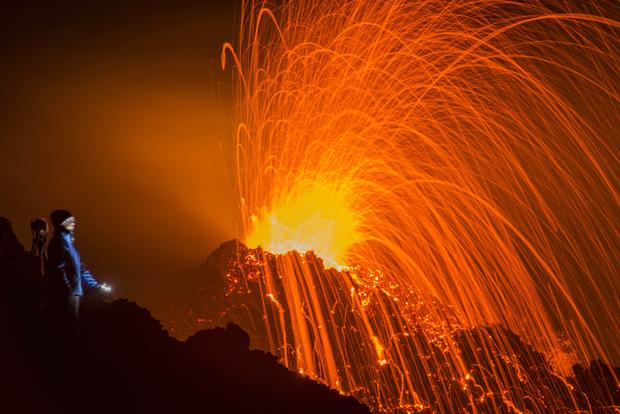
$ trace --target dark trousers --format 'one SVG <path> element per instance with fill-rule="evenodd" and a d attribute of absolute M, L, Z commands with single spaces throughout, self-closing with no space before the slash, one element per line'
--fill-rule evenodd
<path fill-rule="evenodd" d="M 78 317 L 79 319 L 79 314 L 80 302 L 81 296 L 71 295 L 70 294 L 67 300 L 67 313 L 69 317 L 77 322 Z"/>
<path fill-rule="evenodd" d="M 49 331 L 49 344 L 48 348 L 50 365 L 50 369 L 51 379 L 62 381 L 67 370 L 74 366 L 77 362 L 77 352 L 79 349 L 79 320 L 80 296 L 69 295 L 62 293 L 49 297 L 48 301 Z"/>
<path fill-rule="evenodd" d="M 60 294 L 50 298 L 49 307 L 50 327 L 53 333 L 59 336 L 66 341 L 73 342 L 77 337 L 78 328 L 79 322 L 80 296 Z"/>

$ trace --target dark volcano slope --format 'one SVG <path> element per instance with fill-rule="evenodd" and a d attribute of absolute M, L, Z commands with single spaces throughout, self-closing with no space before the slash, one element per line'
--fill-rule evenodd
<path fill-rule="evenodd" d="M 620 400 L 620 368 L 609 366 L 598 359 L 586 365 L 579 363 L 572 366 L 567 377 L 559 376 L 548 358 L 507 328 L 497 325 L 454 329 L 450 336 L 453 349 L 457 349 L 469 374 L 468 382 L 456 377 L 445 354 L 445 343 L 430 335 L 422 323 L 410 325 L 410 335 L 396 335 L 384 344 L 388 349 L 396 345 L 401 349 L 409 349 L 413 351 L 406 355 L 406 363 L 413 374 L 409 379 L 418 396 L 429 407 L 423 412 L 454 413 L 524 412 L 541 413 L 574 413 L 619 414 Z M 285 275 L 279 274 L 275 256 L 256 249 L 251 249 L 234 240 L 222 244 L 200 268 L 187 295 L 187 306 L 177 306 L 178 313 L 174 320 L 183 322 L 177 332 L 184 330 L 189 333 L 190 327 L 217 326 L 233 321 L 251 334 L 254 348 L 269 349 L 268 336 L 263 319 L 264 312 L 263 297 L 254 292 L 263 292 L 258 277 L 248 277 L 245 283 L 238 283 L 247 275 L 255 275 L 262 270 L 265 262 L 256 263 L 252 258 L 264 257 L 275 280 L 283 280 Z M 320 258 L 309 252 L 304 254 L 303 259 L 324 278 L 332 278 L 336 299 L 329 303 L 329 310 L 337 316 L 348 311 L 349 286 L 345 284 L 338 285 L 333 270 L 325 270 Z M 343 337 L 349 340 L 359 334 L 359 330 L 342 325 Z M 380 326 L 381 320 L 373 320 L 375 313 L 369 310 L 367 318 L 373 326 Z M 371 406 L 376 406 L 372 398 L 362 392 L 357 395 Z M 271 288 L 282 302 L 285 296 L 276 283 Z M 375 297 L 386 303 L 392 301 L 378 289 Z M 394 394 L 391 406 L 398 406 L 400 395 Z M 419 320 L 424 320 L 425 308 L 420 308 Z M 353 343 L 361 343 L 365 338 L 360 335 Z M 275 320 L 275 313 L 267 314 L 268 319 Z M 184 308 L 186 317 L 178 316 Z M 394 320 L 392 325 L 397 327 L 400 321 Z M 444 308 L 445 315 L 450 315 L 449 310 Z M 289 362 L 295 356 L 291 352 Z"/>
<path fill-rule="evenodd" d="M 249 350 L 249 338 L 246 332 L 235 325 L 197 332 L 183 343 L 171 337 L 145 308 L 123 299 L 108 303 L 93 298 L 84 301 L 77 340 L 69 341 L 50 330 L 46 310 L 40 299 L 42 282 L 37 275 L 36 266 L 29 265 L 30 258 L 16 238 L 7 219 L 0 218 L 0 326 L 3 332 L 0 337 L 0 413 L 236 413 L 368 413 L 367 408 L 351 397 L 344 397 L 337 392 L 288 370 L 279 364 L 274 356 L 261 351 Z"/>

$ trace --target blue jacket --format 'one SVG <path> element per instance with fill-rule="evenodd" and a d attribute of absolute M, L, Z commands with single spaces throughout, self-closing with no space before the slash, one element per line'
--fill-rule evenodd
<path fill-rule="evenodd" d="M 99 287 L 99 283 L 94 278 L 89 270 L 85 268 L 81 261 L 79 253 L 74 245 L 72 235 L 67 231 L 57 231 L 52 238 L 48 246 L 48 272 L 52 289 L 59 293 L 69 294 L 77 296 L 83 296 L 83 291 L 82 282 L 94 288 Z"/>

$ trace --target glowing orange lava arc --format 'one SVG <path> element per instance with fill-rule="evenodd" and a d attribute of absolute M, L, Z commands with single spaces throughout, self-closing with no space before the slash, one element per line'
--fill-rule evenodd
<path fill-rule="evenodd" d="M 383 1 L 246 2 L 242 8 L 238 46 L 224 45 L 223 64 L 232 55 L 235 67 L 237 132 L 236 137 L 237 186 L 246 242 L 277 253 L 314 250 L 330 266 L 350 265 L 381 276 L 377 286 L 397 286 L 397 292 L 421 291 L 454 310 L 462 327 L 499 324 L 520 335 L 551 359 L 557 371 L 566 374 L 571 362 L 599 357 L 620 362 L 620 198 L 620 141 L 617 130 L 620 120 L 620 12 L 615 5 L 601 2 L 470 0 Z M 373 376 L 350 377 L 346 369 L 352 364 L 373 365 L 407 349 L 380 341 L 360 302 L 357 330 L 366 334 L 362 343 L 374 351 L 353 356 L 322 331 L 332 318 L 323 302 L 333 297 L 334 281 L 319 276 L 350 278 L 354 288 L 354 275 L 314 271 L 303 261 L 278 259 L 276 269 L 285 284 L 277 295 L 268 272 L 264 273 L 265 307 L 277 301 L 282 312 L 270 323 L 282 325 L 272 341 L 274 348 L 293 347 L 302 357 L 286 363 L 336 386 L 346 381 L 349 393 L 361 387 L 375 392 L 375 409 L 391 409 L 382 395 L 397 392 L 413 406 L 424 403 L 413 388 L 401 384 L 412 370 L 404 365 Z M 457 379 L 468 374 L 460 354 L 448 346 L 446 365 Z M 509 340 L 498 343 L 504 356 L 513 354 Z M 411 330 L 405 321 L 394 326 L 396 336 Z M 505 379 L 504 390 L 519 385 Z M 508 377 L 494 371 L 497 382 Z M 375 311 L 388 319 L 394 313 Z M 510 400 L 520 410 L 521 402 Z"/>

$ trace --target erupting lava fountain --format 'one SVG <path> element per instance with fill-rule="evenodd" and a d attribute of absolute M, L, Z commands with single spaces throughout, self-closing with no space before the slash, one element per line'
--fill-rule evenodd
<path fill-rule="evenodd" d="M 287 366 L 313 376 L 346 393 L 358 395 L 376 411 L 452 410 L 448 403 L 429 403 L 452 391 L 448 383 L 423 392 L 417 381 L 440 368 L 446 377 L 468 390 L 463 396 L 473 402 L 498 395 L 501 402 L 481 411 L 577 411 L 579 403 L 550 386 L 546 388 L 493 360 L 519 358 L 507 333 L 494 332 L 493 340 L 475 348 L 480 364 L 464 361 L 463 343 L 455 339 L 456 332 L 483 332 L 484 326 L 502 327 L 517 334 L 550 361 L 557 378 L 563 379 L 573 363 L 598 358 L 617 364 L 620 360 L 620 141 L 620 6 L 613 2 L 527 1 L 489 0 L 284 1 L 243 4 L 238 45 L 224 45 L 222 66 L 232 65 L 235 84 L 237 186 L 245 243 L 262 248 L 249 256 L 258 272 L 241 275 L 254 280 L 262 309 L 261 321 L 270 352 L 278 354 Z M 312 251 L 324 261 L 327 271 L 317 261 L 292 251 Z M 441 350 L 440 356 L 428 350 L 427 342 L 413 339 L 421 336 Z M 484 366 L 487 371 L 473 373 L 471 366 Z"/>

